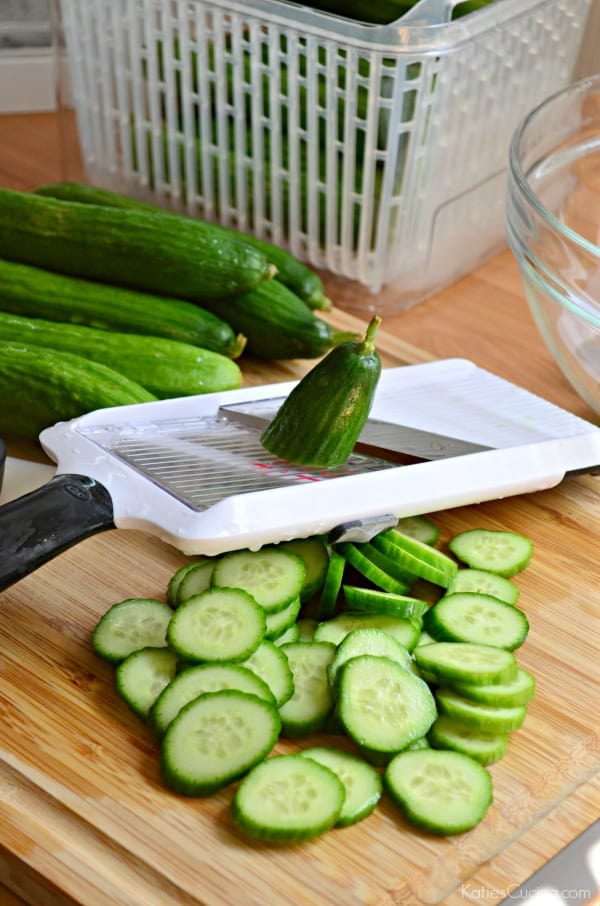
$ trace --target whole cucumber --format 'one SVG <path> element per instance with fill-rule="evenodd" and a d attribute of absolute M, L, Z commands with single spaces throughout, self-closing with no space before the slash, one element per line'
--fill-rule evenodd
<path fill-rule="evenodd" d="M 215 352 L 164 338 L 104 331 L 94 328 L 24 317 L 0 312 L 0 342 L 22 343 L 27 346 L 38 346 L 76 354 L 114 369 L 144 387 L 158 398 L 170 398 L 239 388 L 243 382 L 240 367 L 232 360 Z"/>
<path fill-rule="evenodd" d="M 221 227 L 191 218 L 175 218 L 158 210 L 127 209 L 64 201 L 27 192 L 0 188 L 0 257 L 68 274 L 159 294 L 200 301 L 205 297 L 224 298 L 249 291 L 274 275 L 275 269 L 262 252 Z"/>
<path fill-rule="evenodd" d="M 42 430 L 57 422 L 71 419 L 100 408 L 152 401 L 156 398 L 149 391 L 107 366 L 89 361 L 78 355 L 17 343 L 0 342 L 0 433 L 36 439 Z"/>

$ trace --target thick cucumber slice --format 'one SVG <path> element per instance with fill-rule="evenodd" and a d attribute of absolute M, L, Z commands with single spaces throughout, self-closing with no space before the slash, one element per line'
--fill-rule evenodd
<path fill-rule="evenodd" d="M 488 571 L 509 578 L 526 568 L 530 561 L 533 553 L 533 543 L 527 537 L 514 532 L 483 529 L 471 529 L 455 535 L 449 542 L 449 548 L 458 559 L 470 567 Z"/>
<path fill-rule="evenodd" d="M 372 628 L 377 628 L 389 633 L 399 641 L 411 652 L 415 646 L 421 633 L 422 623 L 420 619 L 408 618 L 400 618 L 384 614 L 351 612 L 343 612 L 329 620 L 319 623 L 314 634 L 314 641 L 328 641 L 337 646 L 350 632 L 357 629 Z"/>
<path fill-rule="evenodd" d="M 303 737 L 324 727 L 333 707 L 334 702 L 329 684 L 327 670 L 335 654 L 335 646 L 326 642 L 299 642 L 282 646 L 280 650 L 286 655 L 293 675 L 294 692 L 290 699 L 279 708 L 282 722 L 282 733 L 288 737 Z"/>
<path fill-rule="evenodd" d="M 329 555 L 327 547 L 323 539 L 319 535 L 304 539 L 298 539 L 280 543 L 277 547 L 295 554 L 302 559 L 306 568 L 306 575 L 300 596 L 303 603 L 309 601 L 323 586 L 329 562 Z"/>
<path fill-rule="evenodd" d="M 509 733 L 521 727 L 526 717 L 526 705 L 519 705 L 502 707 L 477 703 L 464 698 L 454 691 L 447 689 L 439 689 L 436 694 L 439 713 L 447 716 L 479 730 L 494 733 Z"/>
<path fill-rule="evenodd" d="M 156 698 L 150 712 L 150 718 L 153 729 L 158 737 L 162 736 L 171 722 L 186 705 L 204 693 L 232 689 L 255 695 L 276 705 L 272 691 L 264 681 L 249 669 L 238 664 L 201 664 L 187 668 L 172 679 Z"/>
<path fill-rule="evenodd" d="M 500 599 L 509 604 L 516 605 L 520 596 L 520 590 L 512 581 L 489 571 L 471 568 L 459 569 L 453 581 L 447 590 L 448 594 L 463 592 L 472 592 L 489 595 Z"/>
<path fill-rule="evenodd" d="M 191 597 L 208 589 L 211 585 L 216 559 L 205 559 L 191 565 L 191 568 L 187 569 L 178 584 L 175 594 L 175 606 L 178 606 Z"/>
<path fill-rule="evenodd" d="M 345 602 L 349 609 L 366 612 L 373 612 L 390 615 L 401 618 L 413 617 L 420 619 L 429 608 L 429 604 L 421 599 L 409 596 L 355 586 L 344 585 L 343 589 Z"/>
<path fill-rule="evenodd" d="M 464 682 L 475 684 L 501 683 L 510 681 L 516 677 L 518 668 L 514 654 L 508 650 L 489 646 L 458 642 L 438 642 L 416 647 L 413 653 L 418 668 L 435 680 L 445 684 L 452 682 Z"/>
<path fill-rule="evenodd" d="M 428 735 L 429 742 L 435 749 L 447 749 L 459 752 L 472 758 L 484 765 L 492 764 L 500 760 L 506 754 L 509 738 L 508 733 L 495 733 L 483 731 L 446 716 L 439 716 L 434 723 Z"/>
<path fill-rule="evenodd" d="M 448 587 L 454 579 L 458 569 L 456 562 L 440 551 L 427 544 L 403 534 L 396 529 L 389 529 L 373 537 L 372 544 L 390 558 L 396 561 L 399 567 L 420 578 L 442 587 Z"/>
<path fill-rule="evenodd" d="M 218 587 L 241 588 L 248 592 L 264 609 L 266 613 L 273 613 L 283 609 L 299 598 L 306 578 L 306 566 L 298 555 L 274 546 L 254 551 L 244 550 L 231 552 L 222 556 L 215 567 L 211 584 Z"/>
<path fill-rule="evenodd" d="M 145 719 L 156 700 L 175 675 L 177 667 L 177 656 L 166 647 L 153 648 L 149 647 L 132 653 L 117 665 L 115 673 L 116 687 L 120 696 L 139 717 Z"/>
<path fill-rule="evenodd" d="M 424 750 L 401 752 L 387 766 L 384 776 L 384 785 L 391 799 L 397 804 L 408 821 L 425 830 L 438 835 L 449 835 L 461 833 L 475 827 L 484 817 L 492 801 L 493 793 L 491 774 L 480 764 L 466 755 L 452 751 Z"/>
<path fill-rule="evenodd" d="M 343 784 L 333 771 L 314 760 L 296 755 L 280 755 L 271 757 L 254 767 L 239 785 L 232 802 L 232 817 L 237 826 L 250 835 L 267 841 L 286 842 L 307 840 L 316 837 L 337 824 L 344 804 L 345 792 Z"/>
<path fill-rule="evenodd" d="M 266 627 L 265 611 L 248 593 L 238 588 L 212 588 L 185 601 L 174 613 L 169 624 L 167 634 L 168 644 L 183 659 L 190 662 L 208 661 L 212 662 L 243 661 L 253 653 L 263 639 Z"/>
<path fill-rule="evenodd" d="M 281 726 L 277 706 L 262 698 L 235 690 L 226 690 L 205 693 L 185 706 L 168 726 L 161 745 L 161 773 L 167 786 L 179 793 L 189 796 L 203 796 L 210 795 L 241 776 L 268 755 L 277 740 Z"/>
<path fill-rule="evenodd" d="M 338 597 L 341 589 L 346 562 L 345 557 L 336 550 L 332 550 L 330 556 L 329 562 L 323 586 L 319 600 L 318 613 L 319 620 L 325 620 L 331 618 L 334 614 Z"/>
<path fill-rule="evenodd" d="M 385 657 L 368 655 L 361 655 L 349 660 L 340 671 L 337 683 L 337 714 L 341 723 L 348 734 L 357 744 L 374 752 L 389 755 L 396 753 L 427 733 L 437 715 L 434 697 L 426 683 L 397 662 Z"/>
<path fill-rule="evenodd" d="M 401 581 L 385 571 L 367 555 L 363 551 L 364 545 L 356 545 L 349 542 L 337 544 L 336 548 L 350 564 L 368 580 L 381 589 L 399 594 L 403 594 L 409 587 L 405 581 Z"/>
<path fill-rule="evenodd" d="M 382 780 L 380 774 L 370 765 L 362 759 L 343 750 L 327 746 L 317 746 L 298 753 L 303 757 L 310 758 L 327 767 L 341 780 L 345 790 L 345 801 L 338 819 L 335 827 L 346 827 L 361 821 L 373 812 L 382 794 Z"/>
<path fill-rule="evenodd" d="M 294 690 L 294 683 L 292 671 L 287 657 L 280 647 L 271 641 L 265 639 L 251 656 L 243 662 L 242 666 L 247 667 L 266 683 L 272 692 L 279 707 L 292 697 Z"/>
<path fill-rule="evenodd" d="M 432 546 L 436 544 L 440 536 L 441 532 L 440 528 L 433 523 L 430 519 L 420 515 L 409 517 L 400 518 L 395 528 L 401 533 L 415 539 Z"/>
<path fill-rule="evenodd" d="M 536 683 L 533 675 L 522 668 L 518 668 L 516 677 L 512 681 L 500 684 L 476 685 L 465 683 L 453 682 L 450 687 L 465 699 L 482 704 L 498 707 L 509 707 L 528 704 L 535 696 Z"/>
<path fill-rule="evenodd" d="M 522 645 L 529 631 L 529 624 L 525 612 L 492 596 L 471 592 L 458 592 L 445 595 L 437 601 L 424 617 L 424 626 L 433 637 L 441 641 L 469 642 L 513 650 Z"/>
<path fill-rule="evenodd" d="M 295 623 L 301 608 L 301 599 L 298 597 L 283 609 L 275 612 L 266 613 L 266 618 L 265 639 L 276 641 Z"/>
<path fill-rule="evenodd" d="M 135 651 L 148 647 L 167 647 L 167 629 L 174 612 L 168 605 L 156 599 L 132 598 L 115 604 L 103 615 L 93 632 L 92 643 L 96 653 L 111 663 L 118 663 Z"/>
<path fill-rule="evenodd" d="M 328 669 L 328 675 L 331 687 L 335 689 L 337 676 L 341 667 L 352 658 L 366 654 L 386 657 L 397 662 L 406 669 L 411 670 L 412 660 L 409 650 L 393 636 L 383 630 L 374 628 L 353 630 L 344 638 L 337 648 L 333 659 Z"/>

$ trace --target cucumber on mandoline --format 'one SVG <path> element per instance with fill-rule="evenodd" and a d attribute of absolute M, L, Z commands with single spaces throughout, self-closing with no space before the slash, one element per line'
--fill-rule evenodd
<path fill-rule="evenodd" d="M 0 342 L 0 432 L 22 436 L 36 440 L 43 429 L 60 421 L 66 421 L 97 409 L 151 401 L 157 398 L 138 384 L 116 371 L 96 362 L 89 362 L 80 355 L 21 344 Z"/>
<path fill-rule="evenodd" d="M 158 398 L 169 398 L 207 393 L 238 388 L 242 382 L 242 373 L 236 362 L 221 354 L 179 342 L 157 337 L 115 332 L 4 313 L 0 310 L 0 342 L 22 343 L 28 346 L 39 346 L 63 352 L 72 353 L 114 369 L 144 387 Z"/>
<path fill-rule="evenodd" d="M 206 297 L 222 299 L 249 291 L 274 275 L 275 269 L 262 252 L 218 226 L 190 218 L 175 218 L 159 211 L 124 209 L 65 201 L 10 189 L 0 189 L 0 257 L 89 279 L 197 301 Z"/>
<path fill-rule="evenodd" d="M 337 346 L 304 376 L 287 397 L 261 436 L 261 442 L 268 451 L 282 459 L 293 463 L 318 467 L 329 467 L 343 464 L 349 456 L 368 417 L 381 371 L 381 361 L 375 349 L 375 334 L 382 319 L 375 315 L 368 325 L 364 339 L 357 341 L 347 341 Z"/>

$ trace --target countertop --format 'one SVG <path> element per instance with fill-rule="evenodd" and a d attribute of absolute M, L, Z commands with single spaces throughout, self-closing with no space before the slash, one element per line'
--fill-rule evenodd
<path fill-rule="evenodd" d="M 407 310 L 385 315 L 382 328 L 399 342 L 436 358 L 465 357 L 485 368 L 597 424 L 598 418 L 570 387 L 543 344 L 528 311 L 515 262 L 508 250 L 504 250 L 466 277 L 427 300 Z M 498 903 L 597 818 L 600 811 L 600 784 L 596 774 L 573 788 L 570 794 L 493 858 L 478 867 L 472 877 L 444 901 L 452 906 L 469 901 Z M 0 186 L 26 190 L 61 177 L 57 117 L 53 114 L 0 116 Z M 11 859 L 3 857 L 10 850 L 0 825 L 0 894 L 1 906 L 64 904 L 77 901 L 46 889 L 43 901 L 31 877 L 19 874 Z M 590 555 L 588 562 L 580 563 L 600 588 L 600 572 L 597 559 Z M 11 452 L 35 458 L 35 449 L 25 444 Z M 562 526 L 559 521 L 553 527 L 552 542 L 560 545 Z M 587 483 L 588 494 L 597 494 L 599 478 Z M 343 291 L 336 287 L 334 301 L 344 309 Z M 589 721 L 594 716 L 593 702 Z"/>

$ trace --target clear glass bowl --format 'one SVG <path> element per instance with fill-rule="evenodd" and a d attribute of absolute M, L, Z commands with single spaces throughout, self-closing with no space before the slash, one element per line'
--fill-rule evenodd
<path fill-rule="evenodd" d="M 510 149 L 506 221 L 507 240 L 518 262 L 529 306 L 540 333 L 566 377 L 584 400 L 600 415 L 600 74 L 583 80 L 550 97 L 528 115 L 515 132 Z"/>

